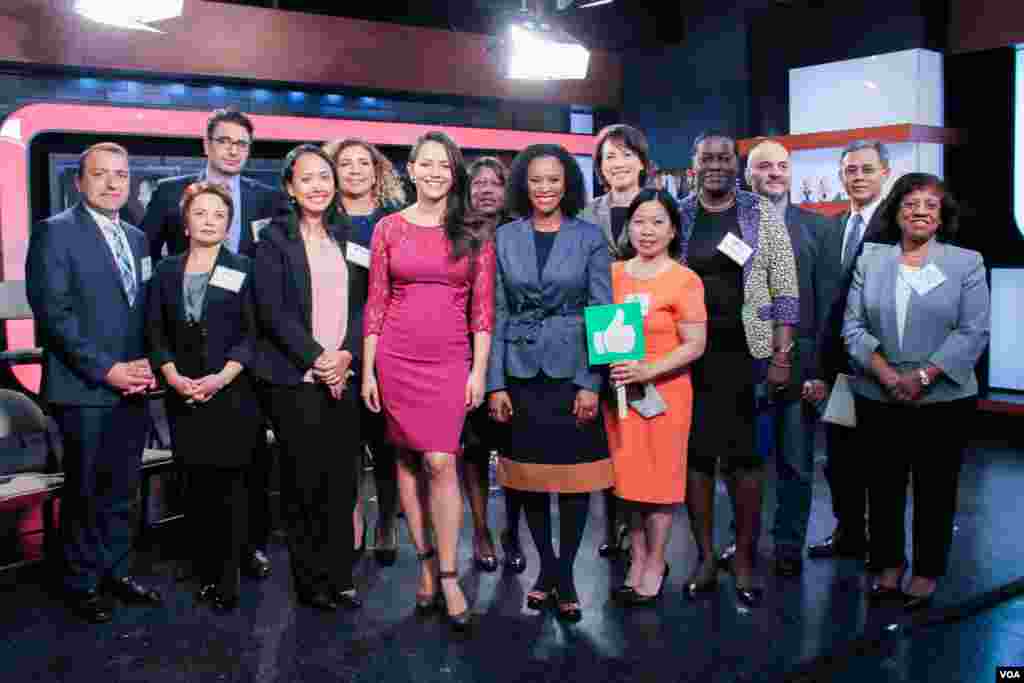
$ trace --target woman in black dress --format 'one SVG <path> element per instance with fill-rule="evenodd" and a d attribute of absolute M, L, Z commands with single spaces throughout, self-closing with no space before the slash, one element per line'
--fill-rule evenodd
<path fill-rule="evenodd" d="M 254 323 L 249 259 L 222 247 L 234 209 L 230 191 L 217 184 L 203 182 L 191 185 L 185 190 L 180 207 L 190 247 L 185 253 L 164 259 L 157 267 L 149 301 L 148 331 L 151 364 L 158 369 L 170 388 L 166 400 L 175 456 L 185 470 L 189 488 L 186 513 L 194 572 L 201 586 L 198 596 L 219 611 L 231 610 L 238 604 L 240 559 L 245 538 L 247 496 L 244 475 L 260 437 L 261 414 L 247 370 L 253 355 Z"/>

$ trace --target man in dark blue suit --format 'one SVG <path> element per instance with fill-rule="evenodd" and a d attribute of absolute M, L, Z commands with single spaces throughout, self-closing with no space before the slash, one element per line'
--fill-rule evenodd
<path fill-rule="evenodd" d="M 76 614 L 91 622 L 109 621 L 113 610 L 112 597 L 137 604 L 162 604 L 161 595 L 134 580 L 129 573 L 133 511 L 147 426 L 143 392 L 155 383 L 144 349 L 146 302 L 152 266 L 144 233 L 120 220 L 118 213 L 128 199 L 130 183 L 127 150 L 113 143 L 102 143 L 89 148 L 81 156 L 76 185 L 82 196 L 82 202 L 36 225 L 32 231 L 26 267 L 28 297 L 44 350 L 42 394 L 63 434 L 65 479 L 61 513 L 65 582 L 69 605 Z"/>
<path fill-rule="evenodd" d="M 252 151 L 254 127 L 247 115 L 232 109 L 218 109 L 208 119 L 203 145 L 208 160 L 206 169 L 201 173 L 165 179 L 159 182 L 145 214 L 142 224 L 155 265 L 160 259 L 165 246 L 169 256 L 184 252 L 188 244 L 180 212 L 180 202 L 185 188 L 195 182 L 204 180 L 221 184 L 230 190 L 236 208 L 224 245 L 233 252 L 250 255 L 262 229 L 268 224 L 279 202 L 284 202 L 283 194 L 265 185 L 241 175 Z M 244 572 L 261 579 L 270 575 L 271 567 L 266 551 L 271 528 L 269 492 L 271 465 L 271 454 L 264 448 L 253 460 L 246 477 L 249 492 L 248 547 L 243 565 Z"/>

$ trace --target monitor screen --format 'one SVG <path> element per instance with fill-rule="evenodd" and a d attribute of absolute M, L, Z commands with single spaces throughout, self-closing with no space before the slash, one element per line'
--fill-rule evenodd
<path fill-rule="evenodd" d="M 1024 355 L 1021 351 L 1020 343 L 1024 336 L 1024 318 L 1021 314 L 1020 302 L 1024 299 L 1024 268 L 992 268 L 991 273 L 991 339 L 989 353 L 989 384 L 991 388 L 1024 391 Z"/>

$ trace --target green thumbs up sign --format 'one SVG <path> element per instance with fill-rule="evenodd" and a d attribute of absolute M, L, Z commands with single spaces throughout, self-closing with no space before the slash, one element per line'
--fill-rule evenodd
<path fill-rule="evenodd" d="M 643 360 L 645 353 L 643 331 L 642 305 L 636 301 L 631 303 L 586 307 L 584 313 L 587 335 L 589 361 L 591 365 L 603 365 L 622 360 Z"/>

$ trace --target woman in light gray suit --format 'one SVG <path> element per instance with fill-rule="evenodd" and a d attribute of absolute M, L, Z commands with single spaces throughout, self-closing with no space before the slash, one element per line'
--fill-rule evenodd
<path fill-rule="evenodd" d="M 871 587 L 872 600 L 901 599 L 908 610 L 930 604 L 940 576 L 945 573 L 951 543 L 959 474 L 966 442 L 963 429 L 974 407 L 978 388 L 974 368 L 989 339 L 989 297 L 982 255 L 947 243 L 957 230 L 958 208 L 940 179 L 930 174 L 912 173 L 897 180 L 883 209 L 883 235 L 897 244 L 866 244 L 857 264 L 848 298 L 843 330 L 844 342 L 859 373 L 853 380 L 860 441 L 865 459 L 877 458 L 869 486 L 870 516 L 869 522 L 870 554 L 874 564 L 885 568 Z M 905 593 L 901 582 L 906 571 L 904 515 L 908 475 L 913 477 L 913 571 Z"/>
<path fill-rule="evenodd" d="M 508 209 L 527 218 L 504 225 L 496 234 L 495 324 L 487 380 L 491 418 L 508 425 L 499 463 L 500 484 L 518 492 L 540 557 L 540 574 L 526 601 L 531 608 L 539 609 L 556 596 L 559 618 L 577 622 L 582 616 L 573 578 L 573 566 L 587 520 L 590 492 L 612 487 L 613 473 L 602 421 L 596 419 L 603 374 L 588 363 L 583 313 L 584 306 L 611 304 L 610 255 L 604 238 L 598 226 L 574 218 L 584 204 L 583 176 L 575 160 L 563 147 L 552 145 L 532 145 L 517 156 L 509 176 Z M 559 556 L 554 556 L 549 493 L 559 493 Z"/>

